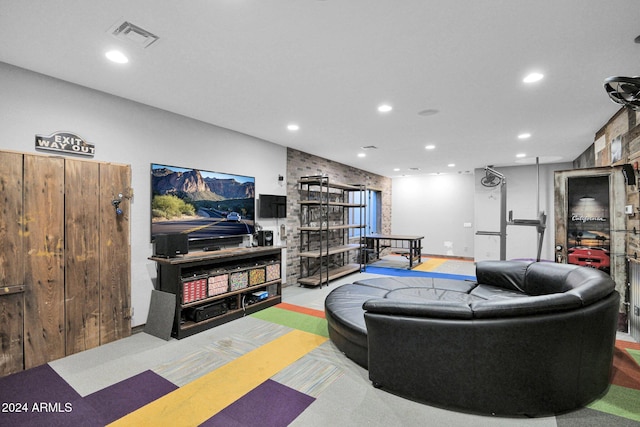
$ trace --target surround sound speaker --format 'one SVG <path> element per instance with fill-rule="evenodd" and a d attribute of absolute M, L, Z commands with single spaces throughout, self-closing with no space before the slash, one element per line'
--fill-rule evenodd
<path fill-rule="evenodd" d="M 622 167 L 622 171 L 626 181 L 627 185 L 635 185 L 636 183 L 636 174 L 634 168 L 631 164 L 623 164 Z"/>
<path fill-rule="evenodd" d="M 160 234 L 155 236 L 155 246 L 154 255 L 161 257 L 169 257 L 169 258 L 188 253 L 188 238 L 187 234 L 177 233 L 171 234 Z"/>
<path fill-rule="evenodd" d="M 273 246 L 273 232 L 269 230 L 260 230 L 262 231 L 258 231 L 257 236 L 258 246 Z"/>

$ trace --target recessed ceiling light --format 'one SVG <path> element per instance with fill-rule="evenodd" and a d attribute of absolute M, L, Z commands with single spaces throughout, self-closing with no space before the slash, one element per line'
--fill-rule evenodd
<path fill-rule="evenodd" d="M 365 153 L 364 153 L 358 153 L 358 157 L 362 158 L 367 156 L 366 155 Z"/>
<path fill-rule="evenodd" d="M 541 80 L 544 76 L 543 74 L 535 72 L 528 74 L 523 80 L 524 83 L 533 83 Z"/>
<path fill-rule="evenodd" d="M 300 129 L 299 125 L 292 123 L 287 125 L 287 129 L 290 131 L 296 131 Z"/>
<path fill-rule="evenodd" d="M 428 145 L 427 146 L 426 144 L 425 149 L 430 150 L 432 150 L 436 148 L 435 145 L 431 144 Z"/>
<path fill-rule="evenodd" d="M 516 155 L 516 158 L 522 158 L 526 157 L 526 154 L 524 153 L 520 153 Z"/>
<path fill-rule="evenodd" d="M 394 168 L 393 171 L 396 172 L 400 171 L 400 168 Z"/>
<path fill-rule="evenodd" d="M 391 105 L 385 104 L 381 104 L 383 105 L 378 106 L 378 111 L 384 113 L 392 111 L 393 107 Z"/>
<path fill-rule="evenodd" d="M 121 52 L 117 50 L 110 50 L 112 51 L 108 51 L 105 55 L 110 61 L 121 64 L 124 64 L 129 62 L 128 58 Z"/>
<path fill-rule="evenodd" d="M 531 136 L 531 134 L 529 133 L 522 133 L 518 135 L 518 139 L 522 139 L 521 140 L 530 138 Z"/>
<path fill-rule="evenodd" d="M 456 166 L 455 165 L 454 163 L 449 163 L 451 164 L 446 165 L 451 168 Z"/>

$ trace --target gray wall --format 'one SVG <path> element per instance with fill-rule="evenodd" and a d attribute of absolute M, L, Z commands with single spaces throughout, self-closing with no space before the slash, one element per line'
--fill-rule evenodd
<path fill-rule="evenodd" d="M 394 178 L 392 182 L 392 211 L 391 234 L 402 235 L 423 235 L 423 254 L 444 255 L 470 258 L 474 258 L 474 176 L 470 174 L 444 174 Z"/>
<path fill-rule="evenodd" d="M 145 324 L 155 275 L 155 264 L 147 259 L 153 253 L 150 241 L 150 162 L 160 163 L 254 176 L 256 180 L 256 193 L 286 194 L 286 183 L 278 182 L 278 175 L 286 176 L 286 149 L 279 145 L 164 111 L 0 63 L 0 149 L 35 153 L 35 135 L 64 131 L 76 133 L 97 146 L 94 160 L 127 164 L 131 164 L 133 196 L 130 216 L 131 228 L 132 288 L 133 326 Z M 265 222 L 265 228 L 275 227 L 275 223 Z"/>
<path fill-rule="evenodd" d="M 294 281 L 299 277 L 300 267 L 299 249 L 300 245 L 300 234 L 297 230 L 300 225 L 300 187 L 298 183 L 299 179 L 304 176 L 325 175 L 334 183 L 364 185 L 368 188 L 381 192 L 381 233 L 388 233 L 391 226 L 391 179 L 346 165 L 297 150 L 289 148 L 287 152 L 288 186 L 288 217 L 286 221 L 288 230 L 287 239 L 287 275 Z M 336 237 L 341 235 L 336 233 Z"/>

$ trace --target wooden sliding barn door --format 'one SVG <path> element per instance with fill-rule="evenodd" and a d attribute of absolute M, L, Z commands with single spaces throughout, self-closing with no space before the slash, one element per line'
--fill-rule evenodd
<path fill-rule="evenodd" d="M 101 308 L 100 343 L 104 344 L 131 335 L 130 280 L 130 243 L 129 238 L 130 190 L 131 174 L 130 167 L 126 166 L 102 163 L 100 167 L 100 203 L 102 215 L 100 217 L 100 300 Z M 123 214 L 117 216 L 112 201 L 121 200 L 119 207 L 123 210 Z"/>
<path fill-rule="evenodd" d="M 24 155 L 24 207 L 23 224 L 25 273 L 24 277 L 25 293 L 24 346 L 25 368 L 34 367 L 65 356 L 64 296 L 65 292 L 64 273 L 64 159 L 60 158 L 31 155 Z"/>
<path fill-rule="evenodd" d="M 22 181 L 23 169 L 22 154 L 0 152 L 0 190 L 2 197 L 2 201 L 0 205 L 0 377 L 23 370 L 23 347 L 24 287 L 23 283 L 24 271 L 22 219 L 23 215 L 23 186 Z"/>
<path fill-rule="evenodd" d="M 59 358 L 95 347 L 130 335 L 130 253 L 129 230 L 131 170 L 129 166 L 72 159 L 0 151 L 0 189 L 3 197 L 0 218 L 0 376 L 37 366 Z M 122 213 L 116 212 L 113 200 L 118 200 Z"/>
<path fill-rule="evenodd" d="M 93 348 L 100 344 L 100 288 L 99 281 L 100 263 L 99 234 L 95 231 L 99 230 L 99 196 L 98 191 L 99 163 L 74 160 L 67 160 L 65 168 L 65 273 L 66 296 L 65 301 L 66 323 L 66 345 L 67 355 Z"/>

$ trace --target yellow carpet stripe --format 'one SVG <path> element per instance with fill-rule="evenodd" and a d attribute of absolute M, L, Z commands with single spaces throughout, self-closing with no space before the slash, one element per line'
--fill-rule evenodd
<path fill-rule="evenodd" d="M 419 265 L 413 268 L 413 270 L 424 271 L 431 271 L 440 266 L 446 262 L 447 262 L 447 259 L 439 258 L 430 258 Z"/>
<path fill-rule="evenodd" d="M 295 330 L 258 348 L 182 387 L 113 422 L 110 426 L 197 426 L 211 417 L 283 369 L 326 341 L 327 338 L 299 330 Z"/>

